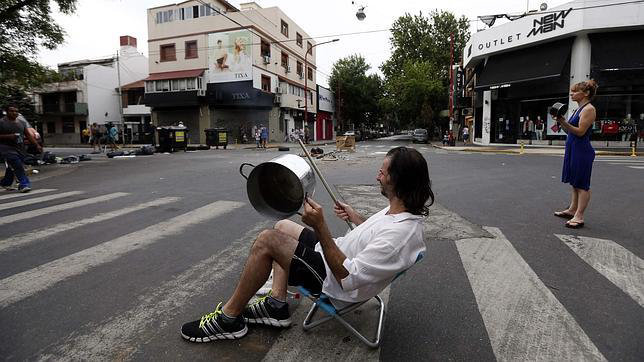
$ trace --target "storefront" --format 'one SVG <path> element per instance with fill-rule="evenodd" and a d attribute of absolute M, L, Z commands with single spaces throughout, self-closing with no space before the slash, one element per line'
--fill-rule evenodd
<path fill-rule="evenodd" d="M 569 107 L 568 116 L 577 108 L 577 104 L 569 100 L 569 89 L 572 84 L 592 78 L 600 84 L 594 103 L 597 110 L 597 120 L 593 126 L 592 140 L 604 145 L 634 139 L 637 126 L 644 127 L 644 48 L 640 45 L 644 37 L 644 12 L 641 4 L 616 4 L 600 0 L 592 7 L 583 6 L 584 2 L 572 2 L 546 12 L 538 13 L 474 34 L 464 50 L 464 65 L 474 71 L 474 140 L 481 144 L 530 142 L 534 144 L 557 144 L 563 142 L 566 134 L 556 129 L 554 120 L 548 115 L 548 108 L 555 102 L 567 103 Z"/>
<path fill-rule="evenodd" d="M 282 141 L 283 137 L 279 133 L 279 108 L 274 107 L 274 95 L 253 87 L 252 81 L 244 81 L 240 82 L 209 83 L 207 87 L 206 96 L 210 109 L 211 123 L 212 127 L 229 129 L 231 140 L 228 142 L 245 143 L 253 143 L 255 131 L 265 126 L 268 130 L 270 141 Z"/>
<path fill-rule="evenodd" d="M 335 120 L 334 121 L 335 103 L 334 96 L 330 89 L 325 88 L 318 85 L 317 87 L 318 103 L 317 101 L 318 106 L 316 118 L 315 133 L 315 140 L 333 140 L 334 136 Z"/>

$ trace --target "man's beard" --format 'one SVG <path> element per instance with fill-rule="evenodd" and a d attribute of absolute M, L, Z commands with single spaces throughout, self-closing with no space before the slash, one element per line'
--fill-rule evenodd
<path fill-rule="evenodd" d="M 382 181 L 380 184 L 381 190 L 380 190 L 382 195 L 388 198 L 389 198 L 388 193 L 386 189 L 385 185 L 382 184 Z"/>

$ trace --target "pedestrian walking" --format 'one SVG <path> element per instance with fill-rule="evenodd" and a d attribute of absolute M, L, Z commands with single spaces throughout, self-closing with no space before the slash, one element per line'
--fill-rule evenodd
<path fill-rule="evenodd" d="M 596 93 L 597 84 L 593 79 L 577 83 L 572 86 L 570 92 L 570 98 L 578 104 L 578 108 L 567 121 L 561 116 L 552 115 L 567 133 L 562 173 L 562 182 L 572 185 L 572 195 L 569 207 L 562 211 L 558 211 L 553 214 L 559 217 L 569 219 L 564 226 L 571 228 L 580 228 L 584 226 L 584 213 L 590 201 L 590 181 L 595 152 L 590 142 L 590 136 L 592 132 L 592 126 L 596 118 L 596 111 L 591 102 Z"/>
<path fill-rule="evenodd" d="M 261 138 L 262 146 L 263 148 L 267 148 L 268 131 L 267 127 L 262 126 L 261 131 Z"/>
<path fill-rule="evenodd" d="M 28 139 L 33 146 L 34 144 L 38 153 L 42 153 L 42 148 L 38 143 L 33 134 L 30 130 L 31 126 L 24 118 L 20 117 L 17 106 L 10 105 L 5 108 L 6 114 L 0 121 L 0 158 L 5 161 L 6 167 L 4 178 L 0 181 L 0 185 L 7 190 L 14 190 L 13 185 L 14 179 L 19 180 L 18 191 L 23 192 L 29 192 L 31 189 L 31 185 L 24 168 L 24 162 L 25 153 L 23 139 Z"/>
<path fill-rule="evenodd" d="M 462 135 L 464 143 L 466 143 L 467 145 L 469 138 L 469 128 L 466 126 L 464 126 L 462 130 Z"/>
<path fill-rule="evenodd" d="M 259 128 L 256 128 L 255 133 L 255 139 L 257 147 L 258 148 L 262 147 L 261 146 L 261 133 Z"/>
<path fill-rule="evenodd" d="M 100 140 L 101 136 L 99 130 L 99 128 L 96 122 L 95 122 L 91 125 L 90 130 L 90 142 L 93 148 L 93 151 L 96 152 L 98 146 L 98 150 L 100 150 Z"/>
<path fill-rule="evenodd" d="M 116 144 L 118 140 L 118 130 L 115 125 L 114 125 L 110 123 L 108 125 L 108 132 L 107 134 L 108 138 L 108 142 L 112 151 L 114 151 L 120 149 L 120 147 Z"/>

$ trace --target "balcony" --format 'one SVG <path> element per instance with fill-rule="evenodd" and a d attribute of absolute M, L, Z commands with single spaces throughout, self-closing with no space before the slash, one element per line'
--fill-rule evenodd
<path fill-rule="evenodd" d="M 87 103 L 73 102 L 75 103 L 60 103 L 42 104 L 36 106 L 36 113 L 40 114 L 57 115 L 88 115 L 88 108 Z"/>

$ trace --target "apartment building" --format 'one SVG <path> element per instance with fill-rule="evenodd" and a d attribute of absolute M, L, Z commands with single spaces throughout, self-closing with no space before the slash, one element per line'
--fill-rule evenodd
<path fill-rule="evenodd" d="M 315 129 L 316 105 L 315 43 L 304 30 L 277 7 L 263 8 L 253 2 L 241 4 L 239 9 L 225 1 L 187 1 L 148 9 L 149 75 L 145 82 L 145 103 L 152 108 L 152 123 L 158 126 L 171 125 L 181 122 L 189 128 L 191 143 L 205 143 L 205 129 L 219 127 L 229 128 L 232 142 L 252 141 L 255 129 L 268 126 L 270 141 L 281 142 L 292 128 L 304 129 L 304 108 L 308 109 L 309 130 Z"/>
<path fill-rule="evenodd" d="M 145 78 L 148 73 L 148 61 L 146 57 L 137 51 L 136 38 L 129 36 L 120 36 L 119 59 L 115 56 L 98 59 L 88 59 L 58 64 L 58 71 L 65 81 L 45 84 L 32 91 L 36 112 L 40 115 L 41 123 L 39 131 L 43 137 L 46 144 L 56 145 L 81 143 L 81 131 L 91 123 L 104 124 L 110 122 L 117 124 L 122 123 L 118 97 L 119 79 L 119 69 L 121 86 Z"/>

